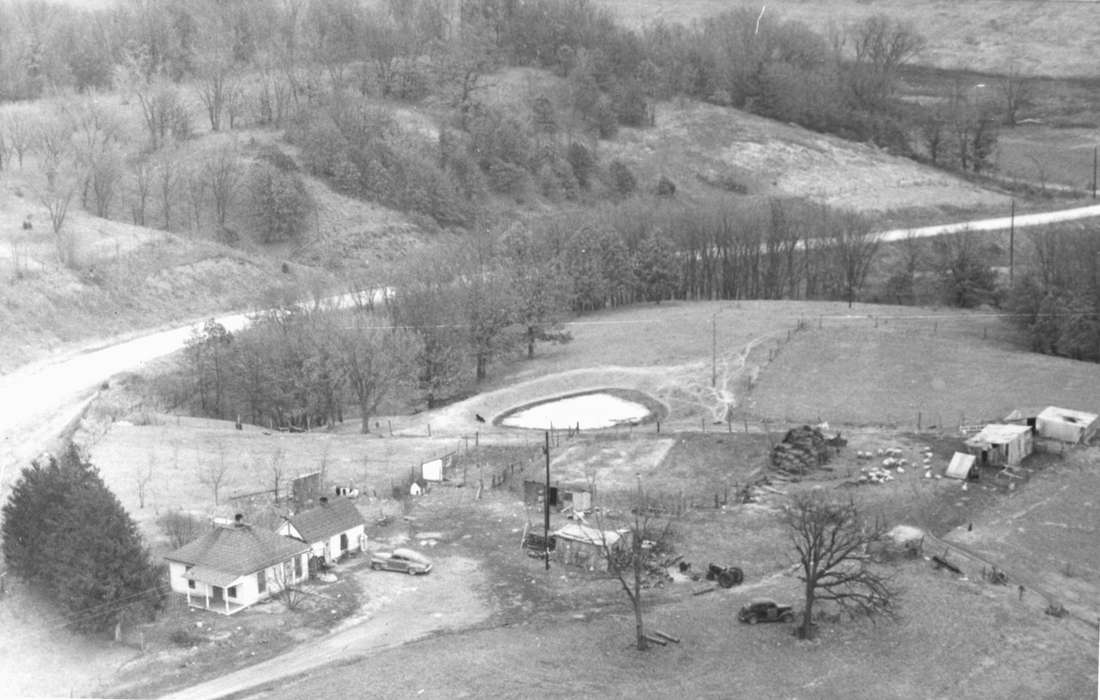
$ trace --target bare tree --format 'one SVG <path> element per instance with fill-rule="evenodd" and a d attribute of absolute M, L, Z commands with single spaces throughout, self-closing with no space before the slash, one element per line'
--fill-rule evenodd
<path fill-rule="evenodd" d="M 139 155 L 127 160 L 133 179 L 135 200 L 130 205 L 132 220 L 135 225 L 146 226 L 146 214 L 154 183 L 155 169 L 151 161 L 146 157 Z"/>
<path fill-rule="evenodd" d="M 1010 127 L 1016 126 L 1019 114 L 1021 110 L 1031 105 L 1034 97 L 1034 84 L 1022 75 L 1018 65 L 1014 63 L 1010 67 L 1008 73 L 999 80 L 998 87 L 1002 97 L 1004 110 L 1003 125 Z"/>
<path fill-rule="evenodd" d="M 640 475 L 638 475 L 636 491 L 628 506 L 630 515 L 625 529 L 611 532 L 604 528 L 610 526 L 599 507 L 595 512 L 601 547 L 608 566 L 608 572 L 616 578 L 630 603 L 634 614 L 637 649 L 643 651 L 649 647 L 649 642 L 644 622 L 643 586 L 648 568 L 654 558 L 667 548 L 671 533 L 672 520 L 662 516 L 660 509 L 647 498 Z M 595 479 L 590 476 L 588 481 L 591 493 L 596 493 Z M 620 537 L 630 538 L 626 545 L 622 547 Z"/>
<path fill-rule="evenodd" d="M 219 504 L 220 489 L 228 471 L 228 463 L 226 459 L 226 449 L 224 444 L 219 443 L 217 447 L 218 454 L 216 460 L 205 461 L 201 464 L 198 478 L 200 483 L 211 489 L 215 505 Z"/>
<path fill-rule="evenodd" d="M 23 168 L 24 155 L 32 149 L 35 139 L 35 125 L 31 116 L 26 111 L 13 111 L 8 113 L 4 123 L 6 139 L 10 149 L 16 154 L 19 167 Z"/>
<path fill-rule="evenodd" d="M 169 148 L 163 148 L 153 155 L 154 178 L 156 191 L 160 204 L 164 230 L 171 230 L 173 204 L 183 174 L 178 164 L 178 155 Z"/>
<path fill-rule="evenodd" d="M 893 587 L 891 577 L 872 567 L 864 556 L 867 545 L 881 539 L 886 532 L 882 521 L 868 522 L 854 501 L 834 501 L 821 491 L 804 491 L 793 496 L 784 514 L 784 520 L 801 569 L 799 577 L 804 583 L 805 606 L 799 635 L 811 639 L 814 635 L 813 610 L 816 600 L 833 601 L 851 614 L 895 616 L 899 591 Z"/>
<path fill-rule="evenodd" d="M 335 339 L 338 358 L 360 413 L 362 434 L 370 433 L 370 419 L 380 404 L 410 373 L 411 358 L 416 355 L 416 339 L 411 333 L 402 329 L 383 327 L 373 322 L 367 312 L 356 312 L 349 327 L 338 328 Z"/>
<path fill-rule="evenodd" d="M 285 480 L 287 468 L 285 451 L 278 449 L 270 456 L 270 470 L 273 482 L 274 499 L 277 504 L 279 500 L 279 491 L 281 483 Z"/>
<path fill-rule="evenodd" d="M 192 541 L 204 532 L 203 521 L 190 512 L 180 510 L 166 511 L 157 518 L 157 523 L 168 538 L 171 547 L 177 549 Z"/>
<path fill-rule="evenodd" d="M 235 142 L 227 141 L 216 146 L 204 159 L 202 169 L 208 187 L 213 199 L 216 223 L 220 229 L 225 227 L 229 211 L 236 198 L 243 178 L 244 172 L 240 162 L 238 149 Z"/>
<path fill-rule="evenodd" d="M 897 21 L 883 14 L 875 14 L 850 27 L 847 34 L 852 46 L 854 60 L 847 67 L 847 77 L 850 90 L 860 105 L 870 109 L 880 108 L 895 92 L 899 69 L 923 48 L 925 41 L 909 24 Z"/>
<path fill-rule="evenodd" d="M 880 244 L 878 237 L 871 230 L 871 225 L 869 220 L 854 212 L 844 212 L 829 221 L 831 231 L 830 242 L 834 256 L 838 280 L 843 288 L 850 309 L 853 304 L 855 296 L 863 286 L 877 254 Z"/>
<path fill-rule="evenodd" d="M 138 474 L 136 478 L 136 483 L 139 501 L 139 508 L 144 509 L 149 484 L 151 481 L 154 473 L 155 459 L 155 453 L 149 452 L 146 469 Z"/>
<path fill-rule="evenodd" d="M 59 262 L 63 265 L 68 266 L 74 263 L 75 253 L 74 246 L 75 240 L 71 232 L 66 230 L 65 225 L 70 205 L 75 193 L 75 185 L 61 173 L 54 171 L 52 176 L 48 176 L 46 185 L 36 191 L 38 201 L 48 212 Z"/>
<path fill-rule="evenodd" d="M 299 608 L 307 595 L 297 584 L 300 576 L 296 576 L 296 569 L 301 566 L 293 561 L 287 561 L 270 569 L 273 579 L 269 584 L 272 597 L 282 602 L 288 610 L 292 611 Z"/>

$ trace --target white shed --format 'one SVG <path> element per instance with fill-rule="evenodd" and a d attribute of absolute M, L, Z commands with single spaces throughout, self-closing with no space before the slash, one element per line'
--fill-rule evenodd
<path fill-rule="evenodd" d="M 970 454 L 955 452 L 945 472 L 945 477 L 964 480 L 968 479 L 976 469 L 975 464 L 975 456 Z"/>
<path fill-rule="evenodd" d="M 1100 416 L 1094 414 L 1076 410 L 1060 408 L 1051 406 L 1046 408 L 1036 416 L 1035 427 L 1036 431 L 1040 437 L 1076 444 L 1088 442 L 1095 434 L 1100 424 Z"/>

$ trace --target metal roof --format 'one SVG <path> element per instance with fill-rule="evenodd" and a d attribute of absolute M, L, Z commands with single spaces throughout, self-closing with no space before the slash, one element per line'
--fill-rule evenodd
<path fill-rule="evenodd" d="M 991 444 L 992 445 L 1003 444 L 1011 442 L 1023 434 L 1031 431 L 1031 427 L 1024 425 L 994 424 L 988 424 L 977 434 L 973 436 L 966 441 L 967 445 Z"/>

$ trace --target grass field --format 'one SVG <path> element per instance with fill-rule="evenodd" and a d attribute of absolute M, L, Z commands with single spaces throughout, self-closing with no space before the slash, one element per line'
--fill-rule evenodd
<path fill-rule="evenodd" d="M 1096 2 L 1033 3 L 980 0 L 963 3 L 937 1 L 907 2 L 900 0 L 815 0 L 811 2 L 782 0 L 766 3 L 767 12 L 775 12 L 785 19 L 801 21 L 823 34 L 832 26 L 841 27 L 875 14 L 885 14 L 896 20 L 910 22 L 928 42 L 918 62 L 944 68 L 957 68 L 1002 74 L 1013 64 L 1026 74 L 1057 76 L 1091 76 L 1096 72 L 1092 49 L 1100 40 L 1100 28 L 1095 21 L 1097 10 Z M 741 6 L 722 0 L 599 0 L 625 23 L 639 27 L 656 21 L 685 23 L 705 18 Z M 748 6 L 759 13 L 760 4 Z"/>
<path fill-rule="evenodd" d="M 1007 344 L 993 331 L 983 340 L 981 327 L 1004 322 L 946 314 L 939 317 L 893 319 L 876 324 L 868 319 L 847 323 L 837 320 L 795 335 L 778 353 L 777 358 L 762 371 L 747 409 L 752 415 L 785 421 L 829 420 L 836 423 L 891 425 L 914 430 L 920 411 L 923 428 L 935 424 L 944 427 L 994 420 L 1016 409 L 1036 411 L 1047 405 L 1063 405 L 1088 410 L 1099 409 L 1096 398 L 1100 389 L 1100 376 L 1094 364 L 1030 353 Z"/>

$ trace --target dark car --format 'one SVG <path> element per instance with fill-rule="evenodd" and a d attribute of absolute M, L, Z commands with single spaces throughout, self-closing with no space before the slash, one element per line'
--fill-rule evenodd
<path fill-rule="evenodd" d="M 385 570 L 401 572 L 412 575 L 429 573 L 432 568 L 432 563 L 428 558 L 414 550 L 399 548 L 392 551 L 376 551 L 371 553 L 370 562 L 371 568 L 375 570 Z"/>
<path fill-rule="evenodd" d="M 755 624 L 759 622 L 790 622 L 794 620 L 794 614 L 792 606 L 786 605 L 781 605 L 770 599 L 758 599 L 752 601 L 747 605 L 741 608 L 738 614 L 738 619 L 749 624 Z"/>

